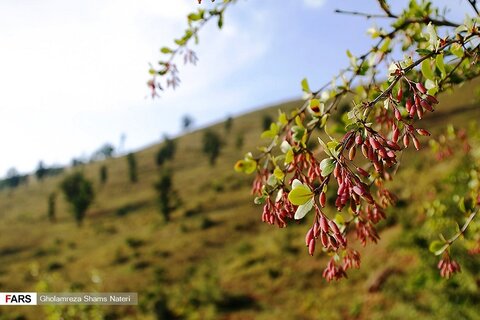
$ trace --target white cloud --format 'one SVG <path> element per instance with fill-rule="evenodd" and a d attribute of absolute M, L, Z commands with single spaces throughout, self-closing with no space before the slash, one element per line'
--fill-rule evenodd
<path fill-rule="evenodd" d="M 323 6 L 326 2 L 326 0 L 304 0 L 304 4 L 309 7 L 315 8 L 319 8 Z"/>

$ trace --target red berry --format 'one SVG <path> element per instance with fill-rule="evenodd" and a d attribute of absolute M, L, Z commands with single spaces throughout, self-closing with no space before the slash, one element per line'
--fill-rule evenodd
<path fill-rule="evenodd" d="M 439 103 L 437 99 L 433 96 L 431 95 L 427 95 L 426 99 L 432 104 L 437 104 Z"/>
<path fill-rule="evenodd" d="M 369 173 L 363 169 L 359 167 L 358 166 L 357 171 L 365 177 L 369 177 Z"/>
<path fill-rule="evenodd" d="M 349 151 L 349 160 L 352 161 L 353 161 L 353 158 L 354 160 L 356 154 L 356 150 L 355 146 L 352 146 Z"/>
<path fill-rule="evenodd" d="M 305 239 L 306 245 L 307 246 L 308 246 L 310 242 L 314 237 L 314 232 L 313 228 L 310 228 L 306 235 Z"/>
<path fill-rule="evenodd" d="M 321 206 L 324 207 L 325 207 L 326 201 L 326 196 L 325 192 L 321 192 L 319 196 L 319 201 Z"/>
<path fill-rule="evenodd" d="M 392 139 L 393 142 L 397 143 L 398 141 L 399 136 L 400 132 L 398 128 L 395 128 L 393 132 Z"/>
<path fill-rule="evenodd" d="M 400 113 L 398 109 L 396 108 L 395 107 L 394 112 L 395 118 L 399 121 L 401 121 L 402 118 Z"/>
<path fill-rule="evenodd" d="M 361 145 L 363 141 L 361 134 L 357 135 L 355 139 L 355 143 L 358 145 Z"/>
<path fill-rule="evenodd" d="M 308 245 L 308 250 L 310 255 L 313 256 L 315 249 L 315 239 L 311 239 Z"/>
<path fill-rule="evenodd" d="M 412 139 L 416 150 L 419 150 L 420 148 L 420 144 L 418 140 L 415 136 L 412 136 Z"/>
<path fill-rule="evenodd" d="M 427 110 L 431 112 L 435 111 L 434 110 L 434 108 L 425 100 L 421 100 L 420 105 Z"/>
<path fill-rule="evenodd" d="M 402 87 L 400 87 L 398 92 L 397 95 L 397 99 L 398 101 L 402 100 L 403 94 L 403 92 Z"/>
<path fill-rule="evenodd" d="M 426 131 L 428 130 L 422 129 L 418 129 L 416 130 L 420 135 L 425 136 L 429 136 L 431 135 L 430 132 Z"/>
<path fill-rule="evenodd" d="M 363 196 L 365 194 L 365 190 L 362 188 L 358 186 L 354 186 L 352 189 L 354 192 L 360 196 Z"/>
<path fill-rule="evenodd" d="M 413 104 L 412 105 L 412 100 L 410 99 L 408 99 L 405 106 L 408 113 L 409 111 L 410 113 L 411 108 Z"/>
<path fill-rule="evenodd" d="M 403 143 L 405 148 L 407 148 L 410 142 L 409 135 L 407 134 L 405 134 L 403 138 Z"/>
<path fill-rule="evenodd" d="M 322 232 L 327 233 L 328 233 L 329 229 L 328 224 L 328 222 L 324 215 L 321 215 L 320 218 L 320 225 Z"/>
<path fill-rule="evenodd" d="M 416 85 L 416 87 L 421 93 L 426 94 L 427 92 L 427 91 L 423 84 L 419 82 Z"/>

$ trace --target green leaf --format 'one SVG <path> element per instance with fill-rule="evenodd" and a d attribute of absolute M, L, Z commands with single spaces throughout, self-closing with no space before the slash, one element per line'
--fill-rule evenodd
<path fill-rule="evenodd" d="M 303 187 L 298 187 L 290 191 L 288 198 L 291 203 L 295 205 L 300 205 L 304 204 L 310 200 L 313 196 L 313 194 L 309 188 L 305 186 Z"/>
<path fill-rule="evenodd" d="M 346 52 L 346 53 L 350 61 L 350 63 L 352 67 L 356 67 L 357 59 L 348 49 Z"/>
<path fill-rule="evenodd" d="M 428 35 L 428 39 L 430 44 L 430 48 L 432 49 L 436 49 L 438 37 L 435 28 L 431 22 L 427 25 L 427 26 L 426 30 Z"/>
<path fill-rule="evenodd" d="M 340 146 L 341 148 L 341 143 L 337 142 L 339 141 L 334 140 L 327 143 L 327 146 L 330 152 L 333 156 L 338 157 Z"/>
<path fill-rule="evenodd" d="M 292 138 L 297 142 L 301 142 L 306 132 L 305 128 L 297 126 L 293 126 L 291 130 L 292 130 L 293 133 Z"/>
<path fill-rule="evenodd" d="M 385 39 L 382 45 L 379 49 L 380 52 L 386 53 L 389 49 L 391 41 L 391 39 L 389 38 L 385 38 Z"/>
<path fill-rule="evenodd" d="M 329 114 L 324 114 L 321 119 L 321 127 L 325 127 L 326 124 L 329 117 Z"/>
<path fill-rule="evenodd" d="M 307 93 L 310 93 L 311 91 L 309 86 L 308 81 L 305 77 L 301 82 L 301 86 L 303 91 Z"/>
<path fill-rule="evenodd" d="M 314 203 L 314 199 L 313 197 L 304 204 L 303 205 L 299 205 L 295 213 L 294 218 L 294 219 L 299 220 L 303 218 L 313 207 Z"/>
<path fill-rule="evenodd" d="M 442 77 L 445 77 L 446 75 L 446 71 L 443 56 L 443 54 L 438 54 L 435 60 L 437 68 L 439 69 L 442 75 Z"/>
<path fill-rule="evenodd" d="M 272 122 L 270 126 L 270 129 L 265 131 L 261 134 L 261 138 L 273 138 L 278 134 L 279 130 L 278 125 L 274 122 Z"/>
<path fill-rule="evenodd" d="M 292 149 L 290 148 L 287 152 L 285 156 L 285 164 L 289 164 L 293 161 L 294 157 L 294 153 Z"/>
<path fill-rule="evenodd" d="M 360 128 L 361 124 L 358 122 L 353 122 L 346 125 L 345 130 L 349 131 L 356 130 L 359 128 Z"/>
<path fill-rule="evenodd" d="M 443 253 L 448 246 L 448 244 L 438 240 L 434 240 L 436 241 L 431 242 L 429 246 L 429 250 L 436 255 L 439 255 Z"/>
<path fill-rule="evenodd" d="M 329 150 L 328 147 L 320 137 L 318 137 L 318 140 L 324 151 L 330 156 L 332 155 Z"/>
<path fill-rule="evenodd" d="M 460 210 L 462 213 L 466 213 L 467 210 L 465 204 L 465 199 L 463 197 L 459 200 L 458 205 L 458 206 Z"/>
<path fill-rule="evenodd" d="M 423 56 L 431 54 L 432 52 L 431 50 L 425 49 L 419 48 L 421 49 L 417 49 L 416 52 Z"/>
<path fill-rule="evenodd" d="M 166 47 L 162 47 L 160 51 L 165 54 L 168 54 L 173 52 L 170 48 Z"/>
<path fill-rule="evenodd" d="M 295 118 L 295 122 L 298 127 L 303 128 L 304 128 L 301 117 L 300 116 L 296 116 Z"/>
<path fill-rule="evenodd" d="M 333 158 L 325 158 L 327 159 L 323 159 L 320 164 L 321 174 L 324 178 L 325 177 L 332 173 L 335 167 L 335 162 Z"/>
<path fill-rule="evenodd" d="M 185 39 L 175 39 L 174 41 L 177 45 L 181 46 L 185 45 L 186 41 Z"/>
<path fill-rule="evenodd" d="M 280 181 L 282 181 L 284 179 L 285 175 L 283 171 L 278 167 L 276 167 L 274 171 L 274 176 Z"/>
<path fill-rule="evenodd" d="M 223 25 L 223 14 L 220 14 L 219 17 L 217 24 L 219 29 L 222 29 Z"/>
<path fill-rule="evenodd" d="M 311 199 L 313 198 L 313 194 L 309 187 L 307 185 L 303 184 L 298 185 L 298 184 L 288 193 L 288 198 L 291 203 L 295 205 L 302 205 L 306 203 Z"/>
<path fill-rule="evenodd" d="M 262 197 L 256 197 L 254 200 L 254 204 L 259 205 L 263 204 L 264 202 L 265 204 L 266 197 L 264 196 L 260 196 Z"/>
<path fill-rule="evenodd" d="M 453 54 L 459 58 L 462 58 L 464 54 L 464 50 L 462 46 L 458 43 L 455 43 L 451 45 L 451 49 L 450 50 L 452 53 Z"/>
<path fill-rule="evenodd" d="M 249 159 L 244 159 L 246 160 L 240 160 L 235 164 L 234 169 L 237 172 L 242 172 L 247 174 L 251 174 L 252 173 L 256 170 L 257 166 L 257 162 L 253 160 Z"/>
<path fill-rule="evenodd" d="M 202 19 L 201 15 L 197 13 L 192 13 L 188 15 L 188 20 L 191 21 L 197 21 Z"/>
<path fill-rule="evenodd" d="M 423 61 L 421 65 L 421 69 L 422 73 L 425 78 L 430 80 L 434 80 L 434 76 L 433 72 L 431 68 L 429 59 L 427 59 Z"/>
<path fill-rule="evenodd" d="M 278 181 L 275 175 L 271 174 L 267 180 L 267 184 L 273 187 L 275 187 L 277 185 Z"/>
<path fill-rule="evenodd" d="M 288 121 L 286 114 L 283 112 L 279 112 L 279 114 L 278 121 L 279 121 L 281 125 L 285 125 L 289 122 Z"/>

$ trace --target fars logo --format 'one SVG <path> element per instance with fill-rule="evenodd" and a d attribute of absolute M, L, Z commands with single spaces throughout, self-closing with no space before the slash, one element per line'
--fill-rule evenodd
<path fill-rule="evenodd" d="M 0 294 L 0 305 L 36 305 L 37 303 L 37 293 L 35 292 L 3 292 L 1 293 Z"/>

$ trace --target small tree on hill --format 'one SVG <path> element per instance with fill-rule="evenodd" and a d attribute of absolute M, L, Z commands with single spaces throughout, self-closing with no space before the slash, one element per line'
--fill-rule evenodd
<path fill-rule="evenodd" d="M 270 126 L 274 121 L 272 117 L 270 115 L 266 114 L 262 116 L 262 126 L 263 130 L 267 130 L 271 127 Z"/>
<path fill-rule="evenodd" d="M 36 170 L 35 173 L 36 176 L 39 181 L 43 180 L 43 179 L 47 173 L 48 170 L 45 167 L 43 163 L 43 161 L 40 161 Z"/>
<path fill-rule="evenodd" d="M 78 225 L 81 225 L 88 207 L 91 205 L 94 199 L 94 190 L 91 182 L 85 178 L 81 172 L 75 172 L 64 179 L 60 184 L 60 188 L 64 194 L 67 201 L 71 206 L 76 220 Z"/>
<path fill-rule="evenodd" d="M 22 181 L 21 177 L 19 173 L 16 168 L 11 168 L 7 171 L 6 178 L 6 184 L 12 189 L 17 187 Z"/>
<path fill-rule="evenodd" d="M 106 165 L 102 165 L 100 168 L 100 180 L 101 184 L 105 184 L 107 182 L 108 178 L 108 170 Z"/>
<path fill-rule="evenodd" d="M 172 181 L 172 173 L 168 170 L 164 170 L 161 174 L 159 180 L 155 183 L 154 187 L 157 192 L 157 201 L 160 213 L 162 214 L 167 223 L 170 219 L 170 215 L 171 211 L 175 209 L 176 205 L 175 204 L 178 200 L 177 193 L 174 191 Z"/>
<path fill-rule="evenodd" d="M 158 151 L 156 155 L 156 162 L 157 166 L 162 166 L 165 161 L 173 159 L 174 156 L 176 151 L 176 144 L 174 140 L 168 138 L 168 136 L 164 136 L 164 142 L 162 146 Z"/>
<path fill-rule="evenodd" d="M 226 120 L 224 124 L 224 126 L 226 133 L 229 133 L 231 131 L 233 124 L 233 119 L 230 115 Z"/>
<path fill-rule="evenodd" d="M 216 133 L 210 130 L 207 130 L 204 135 L 203 138 L 203 152 L 208 156 L 210 165 L 214 166 L 219 155 L 222 146 L 222 142 L 220 136 Z"/>
<path fill-rule="evenodd" d="M 93 161 L 97 160 L 101 160 L 105 159 L 110 158 L 112 157 L 115 151 L 115 149 L 113 145 L 109 143 L 107 143 L 102 146 L 96 151 L 93 154 L 91 158 Z"/>
<path fill-rule="evenodd" d="M 135 156 L 133 153 L 129 153 L 127 156 L 127 160 L 129 173 L 129 178 L 130 182 L 134 183 L 138 181 L 137 169 L 137 165 Z"/>
<path fill-rule="evenodd" d="M 55 208 L 56 198 L 56 194 L 55 192 L 51 192 L 48 198 L 48 217 L 50 222 L 55 222 L 56 220 L 56 212 Z"/>

